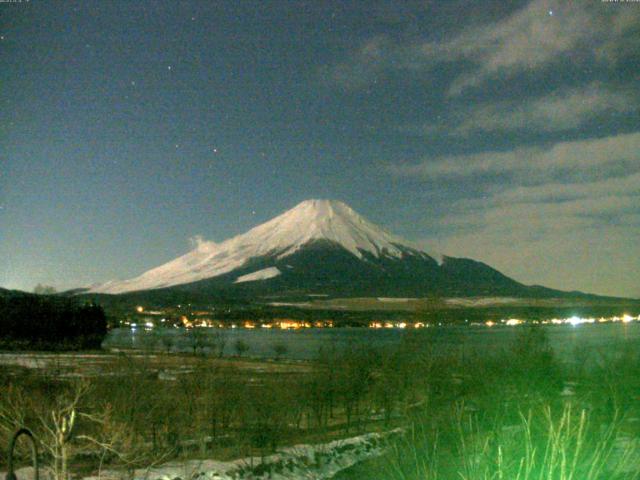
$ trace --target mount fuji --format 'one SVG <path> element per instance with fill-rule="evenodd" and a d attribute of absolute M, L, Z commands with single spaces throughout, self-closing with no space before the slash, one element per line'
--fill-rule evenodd
<path fill-rule="evenodd" d="M 342 202 L 330 200 L 307 200 L 275 218 L 244 233 L 220 243 L 198 240 L 193 251 L 129 280 L 109 282 L 91 286 L 84 293 L 107 294 L 122 294 L 152 290 L 159 291 L 233 296 L 262 295 L 310 294 L 332 296 L 468 296 L 503 295 L 524 297 L 557 296 L 567 293 L 536 286 L 526 286 L 477 261 L 428 253 L 368 221 Z"/>

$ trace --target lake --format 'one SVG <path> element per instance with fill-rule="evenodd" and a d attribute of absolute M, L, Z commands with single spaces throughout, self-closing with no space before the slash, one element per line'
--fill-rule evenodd
<path fill-rule="evenodd" d="M 225 356 L 234 355 L 236 341 L 241 340 L 249 347 L 244 356 L 260 358 L 270 358 L 275 356 L 274 345 L 284 345 L 287 351 L 281 357 L 296 360 L 307 360 L 317 358 L 321 350 L 352 348 L 356 346 L 393 347 L 407 340 L 431 342 L 435 352 L 457 350 L 487 352 L 506 347 L 525 326 L 497 326 L 491 327 L 458 325 L 425 328 L 420 330 L 398 329 L 336 328 L 287 330 L 273 329 L 235 329 L 203 328 L 198 332 L 200 344 L 205 352 L 212 352 L 223 340 Z M 610 353 L 628 343 L 640 345 L 640 322 L 625 322 L 573 325 L 542 325 L 550 344 L 560 358 L 570 361 L 578 350 Z M 117 328 L 109 332 L 103 344 L 104 348 L 136 349 L 165 348 L 168 343 L 173 351 L 190 351 L 193 343 L 187 330 L 179 329 L 158 329 L 149 331 L 142 329 Z M 171 338 L 165 344 L 162 339 L 167 336 Z"/>

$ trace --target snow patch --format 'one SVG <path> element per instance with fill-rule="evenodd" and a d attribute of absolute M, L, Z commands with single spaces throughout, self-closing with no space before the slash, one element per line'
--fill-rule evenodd
<path fill-rule="evenodd" d="M 193 460 L 182 462 L 173 462 L 146 469 L 136 469 L 132 476 L 133 480 L 186 480 L 190 479 L 213 480 L 264 480 L 268 479 L 275 480 L 310 478 L 319 480 L 332 478 L 339 472 L 364 460 L 382 455 L 387 449 L 387 440 L 402 433 L 402 428 L 382 433 L 370 433 L 351 438 L 320 444 L 301 444 L 281 449 L 278 453 L 264 457 L 244 458 L 226 462 L 213 460 Z M 115 471 L 103 471 L 100 478 L 116 479 L 122 477 L 122 473 Z M 99 480 L 99 477 L 85 477 L 84 480 Z"/>
<path fill-rule="evenodd" d="M 311 307 L 312 305 L 311 303 L 307 302 L 271 302 L 266 305 L 272 306 L 276 306 L 281 307 L 281 306 L 292 307 Z"/>
<path fill-rule="evenodd" d="M 519 302 L 517 298 L 509 297 L 481 297 L 467 298 L 453 297 L 445 299 L 445 303 L 452 305 L 457 305 L 461 306 L 472 307 L 494 305 L 501 305 Z"/>
<path fill-rule="evenodd" d="M 237 278 L 234 283 L 240 283 L 260 280 L 264 280 L 268 279 L 273 278 L 281 274 L 280 270 L 276 267 L 269 267 L 249 274 L 243 275 Z"/>
<path fill-rule="evenodd" d="M 414 298 L 409 298 L 389 297 L 379 297 L 376 299 L 380 302 L 391 303 L 404 303 L 408 302 L 412 300 L 417 300 Z"/>

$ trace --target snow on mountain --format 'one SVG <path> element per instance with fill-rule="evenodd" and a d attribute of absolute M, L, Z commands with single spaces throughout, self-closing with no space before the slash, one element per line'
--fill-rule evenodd
<path fill-rule="evenodd" d="M 520 299 L 511 297 L 485 297 L 463 298 L 454 297 L 445 299 L 445 303 L 452 305 L 456 305 L 466 307 L 490 306 L 497 305 L 501 305 L 517 303 Z"/>
<path fill-rule="evenodd" d="M 249 274 L 243 275 L 237 278 L 233 283 L 240 283 L 260 280 L 264 280 L 268 279 L 273 278 L 281 274 L 280 270 L 276 267 L 269 267 Z"/>
<path fill-rule="evenodd" d="M 365 219 L 344 203 L 330 200 L 306 200 L 279 216 L 244 233 L 218 244 L 197 239 L 195 248 L 187 254 L 132 279 L 123 281 L 114 281 L 90 287 L 89 292 L 114 294 L 138 290 L 154 289 L 189 283 L 222 275 L 243 266 L 252 258 L 273 255 L 280 259 L 297 251 L 306 244 L 315 240 L 325 240 L 337 243 L 360 259 L 365 251 L 376 257 L 384 256 L 400 258 L 407 252 L 424 254 L 404 240 L 383 230 Z"/>

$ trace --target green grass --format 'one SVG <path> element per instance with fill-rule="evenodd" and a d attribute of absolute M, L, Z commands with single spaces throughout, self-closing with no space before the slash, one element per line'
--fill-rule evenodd
<path fill-rule="evenodd" d="M 621 345 L 606 352 L 585 352 L 575 365 L 563 365 L 556 360 L 540 330 L 522 330 L 518 339 L 505 350 L 486 355 L 448 358 L 447 365 L 436 365 L 432 372 L 429 401 L 409 417 L 406 435 L 392 445 L 388 454 L 357 468 L 340 478 L 381 478 L 399 480 L 417 479 L 504 480 L 623 480 L 640 478 L 640 353 L 634 344 Z"/>
<path fill-rule="evenodd" d="M 446 479 L 483 480 L 498 479 L 521 480 L 565 480 L 638 479 L 638 439 L 621 445 L 619 441 L 624 430 L 624 420 L 616 415 L 610 424 L 602 424 L 594 420 L 587 410 L 577 410 L 570 402 L 555 408 L 545 405 L 521 414 L 516 423 L 498 421 L 486 426 L 472 415 L 452 413 L 451 433 L 431 429 L 431 421 L 426 419 L 413 425 L 402 440 L 396 443 L 389 454 L 372 464 L 372 470 L 383 472 L 382 478 L 397 479 Z"/>

